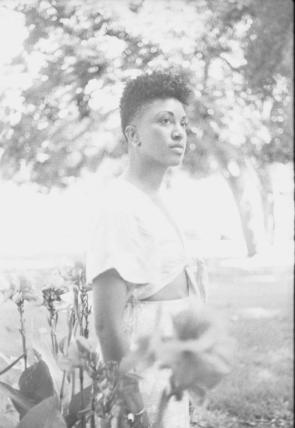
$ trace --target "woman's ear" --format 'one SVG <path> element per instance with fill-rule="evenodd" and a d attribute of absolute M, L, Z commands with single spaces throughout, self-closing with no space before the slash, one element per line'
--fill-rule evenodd
<path fill-rule="evenodd" d="M 134 145 L 134 141 L 136 138 L 136 130 L 134 125 L 128 125 L 125 129 L 125 136 L 128 142 L 129 143 L 133 143 Z"/>
<path fill-rule="evenodd" d="M 125 135 L 128 142 L 129 143 L 136 147 L 140 146 L 141 144 L 136 128 L 134 125 L 128 125 L 125 129 Z"/>

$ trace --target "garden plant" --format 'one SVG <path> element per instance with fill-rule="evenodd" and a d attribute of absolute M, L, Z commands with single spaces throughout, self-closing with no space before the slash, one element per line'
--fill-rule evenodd
<path fill-rule="evenodd" d="M 132 414 L 132 400 L 129 395 L 129 389 L 140 377 L 135 373 L 153 364 L 157 364 L 159 369 L 170 369 L 170 378 L 158 404 L 156 428 L 164 428 L 163 417 L 170 398 L 181 399 L 184 391 L 188 390 L 194 402 L 199 405 L 203 402 L 207 391 L 216 385 L 229 370 L 232 351 L 232 341 L 220 328 L 218 321 L 206 311 L 191 309 L 179 314 L 173 318 L 173 332 L 170 337 L 163 337 L 157 328 L 150 336 L 138 338 L 135 348 L 126 355 L 120 365 L 115 362 L 103 362 L 95 343 L 89 337 L 89 323 L 92 309 L 88 297 L 89 287 L 86 283 L 84 265 L 77 263 L 71 267 L 55 274 L 49 283 L 39 291 L 34 289 L 29 279 L 22 275 L 9 279 L 9 288 L 4 291 L 4 299 L 13 299 L 19 316 L 20 334 L 22 351 L 20 356 L 1 371 L 0 376 L 16 367 L 23 359 L 23 369 L 18 380 L 18 389 L 0 380 L 0 392 L 9 397 L 19 415 L 19 422 L 16 428 L 60 428 L 64 427 L 97 428 L 117 428 L 140 427 L 140 422 Z M 27 329 L 25 317 L 26 301 L 34 301 L 38 304 L 44 305 L 48 313 L 49 343 L 44 339 L 34 339 L 31 345 L 27 339 Z M 60 310 L 66 311 L 67 326 L 66 335 L 58 337 L 57 329 Z"/>

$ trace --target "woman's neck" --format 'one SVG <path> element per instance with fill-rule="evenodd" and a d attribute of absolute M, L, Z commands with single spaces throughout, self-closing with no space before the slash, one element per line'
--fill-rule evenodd
<path fill-rule="evenodd" d="M 149 167 L 145 166 L 145 167 L 133 163 L 132 165 L 130 162 L 124 174 L 125 179 L 129 181 L 138 187 L 145 192 L 152 196 L 157 195 L 159 191 L 162 184 L 165 173 L 167 168 L 161 166 L 157 168 L 154 164 Z"/>

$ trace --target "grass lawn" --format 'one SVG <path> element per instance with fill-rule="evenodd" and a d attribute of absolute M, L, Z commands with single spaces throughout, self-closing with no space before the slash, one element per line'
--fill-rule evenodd
<path fill-rule="evenodd" d="M 293 275 L 291 267 L 268 266 L 264 267 L 247 267 L 245 263 L 232 265 L 221 261 L 210 261 L 209 266 L 210 279 L 209 296 L 209 305 L 219 311 L 222 316 L 228 319 L 231 332 L 236 341 L 236 350 L 233 370 L 220 385 L 210 392 L 206 406 L 191 410 L 192 427 L 204 428 L 220 428 L 257 427 L 261 428 L 278 427 L 293 427 L 293 280 Z M 0 316 L 0 371 L 7 365 L 2 356 L 17 357 L 21 353 L 17 314 L 13 303 L 9 301 L 1 305 Z M 0 428 L 10 428 L 16 425 L 17 419 L 10 403 L 4 396 L 0 394 Z M 27 327 L 37 326 L 40 333 L 45 332 L 46 322 L 46 312 L 42 309 L 28 306 L 27 315 Z M 19 371 L 14 369 L 0 377 L 2 381 L 17 382 Z"/>
<path fill-rule="evenodd" d="M 209 302 L 230 320 L 230 329 L 236 341 L 236 351 L 234 367 L 230 375 L 217 387 L 210 394 L 206 408 L 192 410 L 193 427 L 208 428 L 251 427 L 265 428 L 270 427 L 293 427 L 293 274 L 291 268 L 265 267 L 246 269 L 242 267 L 219 266 L 215 264 L 210 270 L 211 274 Z"/>

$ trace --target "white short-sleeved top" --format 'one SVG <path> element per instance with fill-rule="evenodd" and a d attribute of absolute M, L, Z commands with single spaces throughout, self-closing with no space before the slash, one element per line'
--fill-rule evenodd
<path fill-rule="evenodd" d="M 145 299 L 156 293 L 179 275 L 186 265 L 188 260 L 183 238 L 180 231 L 172 218 L 165 212 L 144 192 L 121 177 L 109 183 L 99 197 L 99 205 L 94 230 L 91 237 L 86 259 L 86 270 L 87 280 L 90 284 L 94 278 L 105 271 L 112 268 L 116 269 L 121 277 L 128 283 L 136 285 L 135 291 L 139 299 Z"/>

